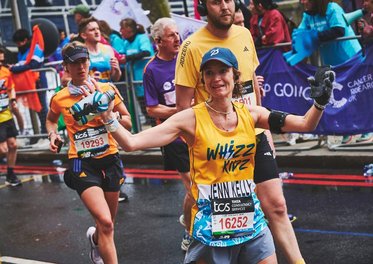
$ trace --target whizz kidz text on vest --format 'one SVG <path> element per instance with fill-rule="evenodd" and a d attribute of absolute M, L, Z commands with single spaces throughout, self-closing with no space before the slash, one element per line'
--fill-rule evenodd
<path fill-rule="evenodd" d="M 290 83 L 275 83 L 273 87 L 273 92 L 276 96 L 281 97 L 301 97 L 305 99 L 306 100 L 311 100 L 310 95 L 310 86 L 306 87 L 294 85 Z M 267 83 L 265 83 L 263 87 L 264 93 L 264 97 L 266 93 L 272 92 L 272 88 L 271 84 Z"/>
<path fill-rule="evenodd" d="M 226 143 L 227 144 L 222 144 L 218 143 L 214 149 L 210 148 L 207 148 L 207 160 L 224 159 L 224 164 L 222 170 L 227 173 L 235 171 L 236 169 L 243 170 L 247 168 L 246 164 L 250 161 L 255 145 L 254 143 L 246 145 L 242 144 L 236 146 L 234 140 L 231 140 L 230 144 Z"/>

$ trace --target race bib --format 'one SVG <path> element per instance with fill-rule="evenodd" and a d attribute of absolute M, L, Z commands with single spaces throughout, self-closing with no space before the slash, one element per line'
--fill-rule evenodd
<path fill-rule="evenodd" d="M 109 147 L 109 143 L 107 130 L 106 130 L 104 125 L 100 127 L 92 128 L 88 128 L 82 131 L 80 131 L 74 134 L 74 141 L 77 153 L 80 158 L 85 158 L 94 157 L 102 154 L 106 152 Z"/>
<path fill-rule="evenodd" d="M 247 197 L 234 198 L 214 199 L 211 200 L 212 222 L 212 235 L 217 239 L 225 239 L 237 237 L 249 234 L 253 232 L 254 210 L 254 203 L 251 195 Z"/>
<path fill-rule="evenodd" d="M 250 105 L 255 105 L 256 100 L 254 91 L 253 86 L 253 81 L 251 80 L 243 83 L 242 84 L 243 88 L 242 92 L 242 96 L 238 98 L 232 98 L 232 101 L 242 103 L 247 106 Z"/>

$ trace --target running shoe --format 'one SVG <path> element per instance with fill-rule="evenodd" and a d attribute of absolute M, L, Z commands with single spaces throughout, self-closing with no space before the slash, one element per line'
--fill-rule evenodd
<path fill-rule="evenodd" d="M 343 136 L 341 144 L 349 144 L 353 142 L 353 136 L 349 135 L 344 135 L 346 136 Z"/>
<path fill-rule="evenodd" d="M 118 198 L 118 202 L 128 202 L 129 198 L 127 194 L 122 192 L 121 191 Z"/>
<path fill-rule="evenodd" d="M 22 185 L 22 183 L 17 177 L 15 174 L 9 174 L 11 175 L 7 175 L 6 178 L 5 184 L 9 186 L 14 187 Z"/>
<path fill-rule="evenodd" d="M 356 142 L 361 143 L 368 143 L 373 141 L 373 135 L 370 133 L 366 133 L 362 134 L 358 139 L 357 137 Z"/>
<path fill-rule="evenodd" d="M 189 235 L 187 231 L 185 229 L 185 231 L 181 244 L 181 248 L 183 251 L 187 251 L 193 240 L 193 238 Z"/>
<path fill-rule="evenodd" d="M 96 228 L 92 226 L 88 228 L 86 235 L 89 241 L 91 247 L 90 251 L 89 256 L 93 264 L 104 264 L 104 262 L 101 257 L 99 251 L 98 247 L 93 240 L 93 236 L 96 230 Z"/>
<path fill-rule="evenodd" d="M 289 214 L 288 215 L 289 219 L 291 223 L 292 223 L 297 220 L 297 217 L 295 215 Z"/>
<path fill-rule="evenodd" d="M 181 216 L 180 214 L 179 220 L 180 224 L 185 227 L 186 227 L 184 216 L 183 213 Z"/>

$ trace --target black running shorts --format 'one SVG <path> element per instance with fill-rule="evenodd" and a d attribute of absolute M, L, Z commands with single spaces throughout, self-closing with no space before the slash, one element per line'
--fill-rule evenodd
<path fill-rule="evenodd" d="M 187 144 L 181 141 L 176 141 L 178 142 L 173 142 L 161 148 L 162 153 L 164 162 L 164 170 L 177 170 L 177 171 L 182 173 L 189 172 L 190 169 L 189 156 L 188 148 Z"/>
<path fill-rule="evenodd" d="M 255 158 L 254 181 L 257 184 L 262 183 L 262 182 L 276 178 L 279 178 L 278 172 L 278 168 L 277 163 L 273 154 L 273 151 L 270 146 L 267 137 L 264 132 L 256 135 L 257 144 L 257 148 Z"/>
<path fill-rule="evenodd" d="M 99 159 L 90 158 L 80 159 L 78 158 L 70 159 L 68 163 L 68 169 L 65 173 L 64 180 L 67 186 L 77 191 L 80 196 L 87 188 L 95 186 L 102 188 L 104 192 L 118 192 L 124 181 L 123 165 L 118 152 L 117 154 L 109 155 Z"/>
<path fill-rule="evenodd" d="M 18 135 L 18 131 L 16 127 L 15 123 L 13 119 L 10 119 L 0 124 L 0 142 L 4 142 L 9 138 L 15 137 Z"/>

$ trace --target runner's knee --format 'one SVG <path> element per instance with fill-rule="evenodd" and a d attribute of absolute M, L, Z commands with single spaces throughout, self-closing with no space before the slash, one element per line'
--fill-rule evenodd
<path fill-rule="evenodd" d="M 8 143 L 8 147 L 9 151 L 15 151 L 17 149 L 17 145 L 16 141 L 11 141 L 13 142 Z"/>
<path fill-rule="evenodd" d="M 106 217 L 103 217 L 97 220 L 97 224 L 99 228 L 103 233 L 108 235 L 114 232 L 114 225 L 110 217 L 110 216 Z"/>

